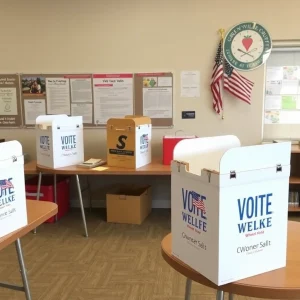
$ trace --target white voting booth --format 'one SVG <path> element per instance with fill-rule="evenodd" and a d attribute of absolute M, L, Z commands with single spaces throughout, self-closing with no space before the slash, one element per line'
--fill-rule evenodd
<path fill-rule="evenodd" d="M 27 212 L 25 190 L 24 165 L 24 158 L 21 144 L 17 141 L 10 141 L 8 142 L 0 143 L 0 172 L 1 176 L 0 181 L 0 237 L 6 235 L 27 225 Z"/>
<path fill-rule="evenodd" d="M 236 136 L 219 136 L 203 138 L 189 139 L 179 142 L 174 149 L 174 160 L 171 165 L 172 253 L 179 259 L 216 284 L 221 285 L 287 266 L 286 265 L 287 226 L 291 146 L 290 142 L 241 147 L 240 142 Z"/>
<path fill-rule="evenodd" d="M 59 168 L 78 164 L 84 161 L 83 123 L 82 116 L 76 116 L 70 117 L 66 115 L 43 115 L 36 118 L 36 140 L 37 160 L 37 164 L 43 166 L 51 168 Z"/>

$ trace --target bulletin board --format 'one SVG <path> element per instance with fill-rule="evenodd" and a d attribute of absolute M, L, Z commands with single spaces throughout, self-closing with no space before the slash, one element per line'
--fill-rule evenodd
<path fill-rule="evenodd" d="M 300 119 L 300 47 L 287 48 L 285 47 L 280 48 L 278 47 L 273 50 L 267 62 L 266 67 L 264 106 L 264 119 L 263 136 L 264 140 L 283 139 L 299 139 Z"/>
<path fill-rule="evenodd" d="M 173 125 L 173 74 L 169 72 L 152 73 L 127 73 L 63 74 L 59 73 L 53 74 L 24 74 L 0 75 L 0 128 L 15 127 L 35 128 L 36 118 L 40 115 L 50 115 L 65 114 L 69 116 L 82 116 L 84 128 L 105 128 L 108 118 L 121 118 L 127 115 L 143 115 L 151 118 L 153 127 L 169 127 Z"/>
<path fill-rule="evenodd" d="M 0 127 L 7 128 L 13 128 L 22 126 L 22 116 L 20 102 L 20 92 L 19 75 L 15 74 L 0 74 Z"/>
<path fill-rule="evenodd" d="M 136 73 L 134 78 L 135 96 L 134 102 L 135 106 L 135 115 L 142 115 L 150 117 L 152 121 L 152 126 L 160 127 L 164 127 L 173 126 L 173 74 L 170 72 L 163 72 L 159 73 Z"/>
<path fill-rule="evenodd" d="M 21 100 L 24 123 L 25 127 L 34 127 L 37 116 L 42 115 L 48 115 L 65 114 L 69 116 L 83 116 L 83 124 L 88 127 L 94 127 L 93 116 L 92 75 L 90 74 L 22 74 L 20 79 L 21 89 Z"/>

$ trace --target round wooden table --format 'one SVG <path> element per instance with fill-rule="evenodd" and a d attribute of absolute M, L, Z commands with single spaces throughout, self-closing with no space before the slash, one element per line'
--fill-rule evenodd
<path fill-rule="evenodd" d="M 232 283 L 220 286 L 216 285 L 200 274 L 188 266 L 183 263 L 172 255 L 172 235 L 168 234 L 163 240 L 161 244 L 161 250 L 164 260 L 173 268 L 187 278 L 185 300 L 190 299 L 191 281 L 197 282 L 201 284 L 218 290 L 217 299 L 223 299 L 223 293 L 226 292 L 230 293 L 230 298 L 233 298 L 233 294 L 235 294 L 252 297 L 278 299 L 300 299 L 300 223 L 298 222 L 289 221 L 288 224 L 287 267 L 265 273 Z M 274 259 L 276 259 L 276 253 L 274 253 Z"/>

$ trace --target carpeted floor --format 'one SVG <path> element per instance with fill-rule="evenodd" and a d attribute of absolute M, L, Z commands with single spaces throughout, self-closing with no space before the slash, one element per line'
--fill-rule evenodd
<path fill-rule="evenodd" d="M 90 237 L 87 239 L 82 236 L 83 232 L 80 212 L 76 210 L 71 212 L 57 224 L 45 224 L 38 228 L 37 235 L 29 234 L 22 239 L 23 250 L 29 278 L 32 295 L 32 300 L 184 300 L 185 278 L 167 265 L 161 257 L 160 250 L 160 242 L 165 235 L 170 232 L 170 210 L 154 210 L 142 225 L 132 225 L 110 224 L 105 222 L 104 211 L 95 210 L 91 213 L 87 212 L 87 220 Z M 15 283 L 21 283 L 14 245 L 1 251 L 0 262 L 0 281 Z M 215 299 L 215 290 L 193 283 L 191 300 L 201 299 L 205 300 Z M 0 288 L 0 300 L 25 300 L 24 293 Z M 236 299 L 252 299 L 245 297 L 237 296 Z M 296 215 L 292 220 L 300 220 Z"/>

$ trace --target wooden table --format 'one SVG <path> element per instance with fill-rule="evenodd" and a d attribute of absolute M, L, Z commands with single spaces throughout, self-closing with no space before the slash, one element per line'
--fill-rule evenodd
<path fill-rule="evenodd" d="M 183 263 L 172 255 L 171 242 L 172 237 L 170 233 L 164 238 L 161 244 L 161 250 L 164 260 L 173 268 L 187 278 L 185 299 L 190 300 L 191 282 L 192 280 L 201 284 L 218 290 L 217 299 L 223 299 L 223 293 L 226 292 L 230 293 L 231 300 L 235 294 L 251 297 L 277 299 L 300 299 L 300 223 L 289 221 L 288 224 L 288 235 L 287 258 L 287 266 L 283 268 L 245 279 L 232 283 L 220 286 L 216 285 L 200 274 L 188 266 Z M 274 259 L 276 259 L 276 253 L 274 253 Z"/>
<path fill-rule="evenodd" d="M 26 175 L 35 175 L 39 174 L 40 169 L 41 170 L 51 174 L 54 172 L 58 175 L 75 175 L 73 174 L 82 175 L 153 175 L 157 176 L 164 175 L 162 176 L 171 175 L 171 170 L 170 165 L 162 165 L 162 158 L 154 158 L 151 164 L 142 167 L 137 169 L 130 169 L 115 167 L 109 167 L 105 165 L 93 169 L 89 169 L 76 166 L 72 166 L 61 168 L 55 169 L 51 169 L 46 167 L 38 166 L 36 161 L 30 161 L 24 165 L 24 171 Z"/>
<path fill-rule="evenodd" d="M 169 165 L 163 165 L 161 159 L 162 158 L 153 158 L 152 163 L 137 169 L 130 169 L 115 167 L 109 167 L 105 165 L 91 169 L 75 166 L 77 165 L 54 169 L 41 166 L 37 165 L 35 161 L 28 162 L 24 165 L 24 169 L 25 175 L 31 175 L 38 174 L 39 176 L 38 180 L 37 195 L 37 201 L 40 197 L 40 191 L 42 179 L 42 174 L 53 174 L 54 178 L 54 202 L 57 203 L 56 178 L 57 175 L 64 175 L 75 176 L 76 180 L 77 187 L 84 229 L 85 237 L 88 237 L 88 233 L 85 214 L 82 197 L 82 191 L 80 183 L 79 176 L 88 176 L 111 175 L 148 175 L 161 176 L 159 175 L 167 176 L 171 176 L 171 169 Z M 88 183 L 88 190 L 90 190 L 89 187 L 89 180 Z M 90 208 L 91 206 L 91 198 L 90 200 Z M 57 221 L 57 216 L 55 216 L 55 217 Z M 34 231 L 36 234 L 36 229 Z"/>
<path fill-rule="evenodd" d="M 58 209 L 57 205 L 55 203 L 43 201 L 38 202 L 34 200 L 27 200 L 27 210 L 28 224 L 20 229 L 13 232 L 1 238 L 0 239 L 0 250 L 6 247 L 14 242 L 16 247 L 17 254 L 20 268 L 22 278 L 23 286 L 18 286 L 6 283 L 0 283 L 0 287 L 21 291 L 25 292 L 26 298 L 27 300 L 31 300 L 31 296 L 29 286 L 22 250 L 20 239 L 22 237 L 38 226 L 57 213 Z"/>

